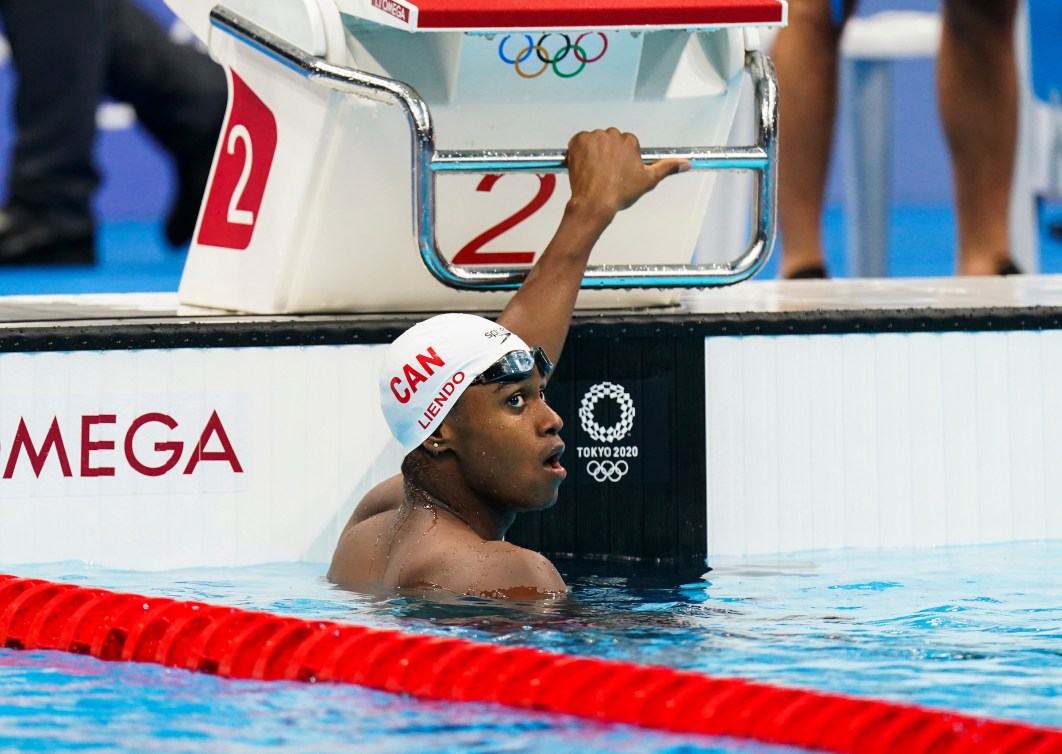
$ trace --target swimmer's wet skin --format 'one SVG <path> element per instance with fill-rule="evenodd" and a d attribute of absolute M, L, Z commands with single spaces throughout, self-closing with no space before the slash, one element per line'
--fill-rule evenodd
<path fill-rule="evenodd" d="M 390 427 L 406 454 L 401 474 L 374 487 L 357 506 L 337 545 L 328 578 L 343 588 L 376 592 L 381 589 L 412 588 L 509 599 L 548 598 L 564 595 L 568 589 L 554 566 L 543 555 L 503 541 L 516 514 L 553 506 L 566 473 L 560 461 L 565 447 L 559 435 L 563 422 L 546 401 L 545 388 L 566 337 L 577 293 L 594 244 L 617 215 L 668 176 L 689 168 L 687 161 L 666 160 L 644 165 L 636 137 L 610 129 L 578 134 L 570 141 L 567 160 L 571 197 L 552 240 L 496 322 L 468 314 L 442 314 L 415 325 L 390 345 L 378 380 L 383 411 Z"/>

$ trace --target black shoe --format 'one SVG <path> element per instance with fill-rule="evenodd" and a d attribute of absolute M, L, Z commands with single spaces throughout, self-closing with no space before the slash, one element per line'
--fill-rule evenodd
<path fill-rule="evenodd" d="M 94 228 L 91 221 L 53 221 L 13 208 L 0 209 L 0 266 L 49 265 L 78 265 L 85 266 L 95 264 Z"/>
<path fill-rule="evenodd" d="M 830 278 L 826 269 L 823 265 L 815 265 L 803 268 L 787 276 L 785 278 L 791 280 L 804 279 L 825 279 Z"/>
<path fill-rule="evenodd" d="M 997 275 L 1003 276 L 1018 275 L 1023 274 L 1022 270 L 1009 257 L 1000 263 L 997 269 Z"/>
<path fill-rule="evenodd" d="M 175 196 L 165 223 L 165 238 L 172 247 L 177 248 L 188 245 L 192 238 L 210 171 L 214 152 L 214 142 L 208 142 L 196 155 L 177 160 L 177 184 Z"/>

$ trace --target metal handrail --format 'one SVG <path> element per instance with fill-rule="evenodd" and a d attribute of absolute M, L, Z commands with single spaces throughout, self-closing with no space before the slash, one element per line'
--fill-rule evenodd
<path fill-rule="evenodd" d="M 313 56 L 230 10 L 217 6 L 210 12 L 211 24 L 308 79 L 331 88 L 402 108 L 410 127 L 412 140 L 412 171 L 414 202 L 414 230 L 424 264 L 438 280 L 456 289 L 501 290 L 518 288 L 528 272 L 523 268 L 482 268 L 453 265 L 440 252 L 435 236 L 435 182 L 437 173 L 557 172 L 565 170 L 563 150 L 499 150 L 436 151 L 434 124 L 428 104 L 407 84 L 366 72 L 334 65 L 319 57 Z M 731 263 L 696 264 L 592 265 L 587 268 L 581 288 L 685 288 L 729 285 L 749 278 L 763 266 L 775 242 L 777 83 L 771 59 L 756 50 L 746 54 L 746 67 L 752 78 L 755 100 L 755 145 L 739 147 L 696 147 L 644 149 L 641 156 L 648 162 L 666 158 L 688 159 L 693 169 L 750 170 L 756 173 L 751 238 L 744 252 Z"/>

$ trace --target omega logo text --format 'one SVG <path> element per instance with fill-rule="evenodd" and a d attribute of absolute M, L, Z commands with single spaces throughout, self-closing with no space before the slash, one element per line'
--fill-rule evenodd
<path fill-rule="evenodd" d="M 372 5 L 378 9 L 405 23 L 409 24 L 409 10 L 404 6 L 393 0 L 372 0 Z"/>
<path fill-rule="evenodd" d="M 118 427 L 117 414 L 88 414 L 80 416 L 75 427 L 54 417 L 47 426 L 30 426 L 22 416 L 10 438 L 0 435 L 0 458 L 3 462 L 2 481 L 33 474 L 39 479 L 46 468 L 58 468 L 63 477 L 113 477 L 123 465 L 141 476 L 156 477 L 172 472 L 192 476 L 202 462 L 218 462 L 227 464 L 233 473 L 243 473 L 243 467 L 218 413 L 215 409 L 198 434 L 194 444 L 181 440 L 178 421 L 166 413 L 148 412 L 135 417 L 126 427 Z M 166 439 L 144 444 L 143 437 L 156 438 L 162 432 Z"/>

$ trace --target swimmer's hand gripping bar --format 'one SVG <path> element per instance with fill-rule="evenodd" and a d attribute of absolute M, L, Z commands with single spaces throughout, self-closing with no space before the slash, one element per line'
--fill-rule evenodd
<path fill-rule="evenodd" d="M 518 288 L 528 271 L 524 268 L 475 268 L 452 265 L 441 253 L 435 239 L 435 180 L 438 173 L 564 172 L 565 150 L 528 150 L 436 151 L 434 129 L 429 106 L 412 87 L 391 79 L 335 65 L 302 50 L 231 11 L 217 5 L 210 14 L 213 27 L 231 35 L 310 80 L 333 89 L 401 108 L 407 117 L 412 137 L 412 169 L 414 200 L 414 227 L 421 256 L 429 271 L 444 284 L 458 289 L 497 290 Z M 581 288 L 685 288 L 729 285 L 746 279 L 762 268 L 775 242 L 777 82 L 769 57 L 756 51 L 746 53 L 746 67 L 752 78 L 755 101 L 755 146 L 736 147 L 696 147 L 643 149 L 642 158 L 648 162 L 666 158 L 688 159 L 695 170 L 754 170 L 755 183 L 751 238 L 744 252 L 734 262 L 702 265 L 592 265 L 587 268 Z"/>

